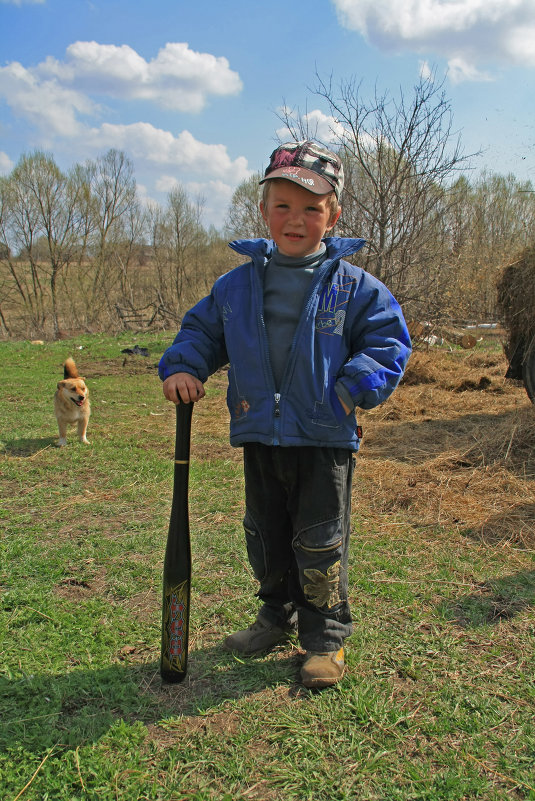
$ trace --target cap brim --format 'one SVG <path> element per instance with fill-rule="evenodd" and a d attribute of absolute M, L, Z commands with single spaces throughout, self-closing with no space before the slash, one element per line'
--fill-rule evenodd
<path fill-rule="evenodd" d="M 262 184 L 271 179 L 280 178 L 290 181 L 316 194 L 322 195 L 335 191 L 334 186 L 314 171 L 300 167 L 290 167 L 286 166 L 273 170 L 258 183 Z"/>

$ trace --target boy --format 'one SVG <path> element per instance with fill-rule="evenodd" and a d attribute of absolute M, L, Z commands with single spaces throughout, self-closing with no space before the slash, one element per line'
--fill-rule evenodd
<path fill-rule="evenodd" d="M 245 480 L 245 534 L 249 561 L 260 586 L 257 594 L 263 603 L 255 621 L 246 629 L 226 637 L 224 648 L 246 655 L 264 652 L 283 642 L 296 630 L 305 655 L 300 677 L 306 687 L 322 688 L 336 683 L 344 673 L 344 641 L 352 632 L 347 579 L 352 474 L 360 433 L 354 413 L 355 407 L 370 409 L 386 399 L 399 383 L 412 348 L 401 309 L 383 283 L 340 258 L 362 248 L 364 239 L 323 238 L 335 225 L 341 212 L 339 201 L 343 186 L 343 166 L 338 156 L 310 141 L 284 143 L 273 152 L 265 174 L 261 210 L 273 240 L 238 240 L 230 246 L 251 260 L 217 279 L 211 293 L 185 314 L 180 332 L 161 360 L 159 370 L 165 397 L 172 402 L 196 402 L 204 396 L 204 381 L 221 366 L 229 363 L 227 402 L 231 418 L 230 442 L 243 447 Z"/>

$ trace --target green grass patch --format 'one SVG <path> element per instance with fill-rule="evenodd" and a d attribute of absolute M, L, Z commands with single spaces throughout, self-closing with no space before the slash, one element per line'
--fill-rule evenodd
<path fill-rule="evenodd" d="M 26 342 L 0 343 L 3 379 L 0 391 L 0 456 L 2 503 L 0 514 L 0 795 L 2 799 L 206 801 L 283 801 L 437 801 L 535 799 L 535 567 L 533 550 L 499 542 L 489 544 L 442 524 L 419 526 L 399 512 L 374 513 L 360 494 L 357 470 L 350 570 L 350 597 L 356 627 L 346 649 L 348 672 L 341 685 L 318 694 L 299 685 L 300 652 L 296 642 L 260 658 L 238 659 L 220 648 L 225 634 L 248 624 L 257 611 L 256 585 L 248 566 L 242 532 L 243 488 L 241 453 L 229 447 L 224 372 L 210 379 L 207 398 L 194 411 L 190 492 L 193 574 L 189 673 L 183 685 L 163 686 L 159 677 L 161 572 L 171 500 L 175 409 L 164 400 L 155 365 L 172 337 L 160 334 L 134 338 L 86 337 L 36 346 Z M 81 445 L 70 430 L 67 447 L 58 450 L 53 396 L 66 356 L 73 356 L 91 391 L 90 447 Z M 134 344 L 149 348 L 149 358 L 121 353 Z"/>

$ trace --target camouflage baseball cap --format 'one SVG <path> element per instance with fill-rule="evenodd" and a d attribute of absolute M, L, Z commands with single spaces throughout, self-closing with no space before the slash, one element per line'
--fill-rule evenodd
<path fill-rule="evenodd" d="M 291 142 L 280 145 L 271 155 L 269 165 L 266 169 L 264 177 L 259 183 L 261 184 L 270 179 L 281 178 L 292 181 L 316 194 L 325 194 L 334 190 L 338 200 L 343 190 L 344 180 L 343 167 L 340 158 L 334 153 L 309 140 L 296 142 Z"/>

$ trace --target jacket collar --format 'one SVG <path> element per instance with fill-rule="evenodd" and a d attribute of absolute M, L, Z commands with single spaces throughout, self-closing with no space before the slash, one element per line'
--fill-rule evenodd
<path fill-rule="evenodd" d="M 260 238 L 258 239 L 251 239 L 235 240 L 229 243 L 229 247 L 237 252 L 250 258 L 254 261 L 260 259 L 269 259 L 275 246 L 273 241 Z M 330 260 L 350 255 L 361 249 L 365 243 L 365 239 L 357 238 L 326 237 L 323 241 L 325 242 L 327 249 L 327 258 Z"/>

